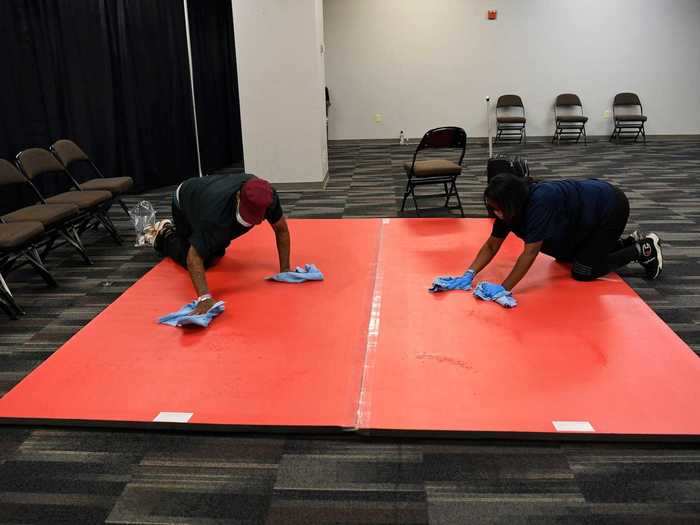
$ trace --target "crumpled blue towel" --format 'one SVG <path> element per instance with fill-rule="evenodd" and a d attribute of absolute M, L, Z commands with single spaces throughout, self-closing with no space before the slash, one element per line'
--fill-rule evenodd
<path fill-rule="evenodd" d="M 212 306 L 206 313 L 198 315 L 191 315 L 197 305 L 197 301 L 193 301 L 187 304 L 177 311 L 159 318 L 158 322 L 164 324 L 176 327 L 180 326 L 193 325 L 206 328 L 214 318 L 224 311 L 225 307 L 224 301 L 219 301 Z"/>
<path fill-rule="evenodd" d="M 181 317 L 187 316 L 193 311 L 196 306 L 197 302 L 193 301 L 185 305 L 179 310 L 177 311 L 163 316 L 158 319 L 158 322 L 164 324 L 170 324 L 172 327 L 177 325 L 169 321 L 175 321 Z"/>
<path fill-rule="evenodd" d="M 494 301 L 504 307 L 509 308 L 513 308 L 518 304 L 511 292 L 507 291 L 503 286 L 496 284 L 490 283 L 486 281 L 483 281 L 478 284 L 473 293 L 477 298 L 488 301 Z"/>
<path fill-rule="evenodd" d="M 298 266 L 294 271 L 282 272 L 267 278 L 267 280 L 272 280 L 280 282 L 293 283 L 299 283 L 309 281 L 320 281 L 324 280 L 324 276 L 314 264 L 305 264 L 303 268 Z"/>
<path fill-rule="evenodd" d="M 428 290 L 432 293 L 453 290 L 457 290 L 470 291 L 475 274 L 474 270 L 469 269 L 462 276 L 454 277 L 448 276 L 438 277 L 434 279 L 431 286 Z"/>

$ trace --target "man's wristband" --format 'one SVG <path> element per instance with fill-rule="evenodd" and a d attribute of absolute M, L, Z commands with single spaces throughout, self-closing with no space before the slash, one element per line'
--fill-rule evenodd
<path fill-rule="evenodd" d="M 209 292 L 198 297 L 196 300 L 197 303 L 200 303 L 204 301 L 212 299 L 212 296 Z"/>

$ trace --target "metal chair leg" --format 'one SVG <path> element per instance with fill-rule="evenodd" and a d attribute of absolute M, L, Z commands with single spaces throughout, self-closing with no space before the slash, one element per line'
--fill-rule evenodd
<path fill-rule="evenodd" d="M 415 193 L 415 186 L 411 186 L 411 193 L 416 213 L 416 216 L 420 216 L 420 211 L 418 205 L 417 199 Z"/>
<path fill-rule="evenodd" d="M 41 255 L 42 259 L 47 257 L 50 251 L 53 246 L 58 235 L 57 233 L 53 233 L 53 234 L 47 243 L 43 248 Z"/>
<path fill-rule="evenodd" d="M 102 224 L 118 245 L 122 245 L 123 242 L 119 233 L 109 217 L 103 212 L 98 212 L 96 215 L 97 218 Z"/>
<path fill-rule="evenodd" d="M 58 284 L 52 275 L 44 265 L 42 261 L 36 248 L 32 248 L 26 252 L 25 255 L 31 265 L 50 287 L 57 287 Z"/>
<path fill-rule="evenodd" d="M 14 320 L 18 320 L 17 314 L 7 301 L 5 301 L 2 293 L 0 293 L 0 307 L 10 319 Z"/>
<path fill-rule="evenodd" d="M 0 276 L 0 294 L 4 303 L 5 301 L 9 306 L 12 309 L 19 315 L 25 315 L 25 313 L 15 300 L 1 273 Z M 16 316 L 12 318 L 16 320 Z"/>
<path fill-rule="evenodd" d="M 66 229 L 59 230 L 59 233 L 63 239 L 75 248 L 80 254 L 86 263 L 92 265 L 93 263 L 87 254 L 85 249 L 79 236 L 74 226 Z"/>
<path fill-rule="evenodd" d="M 405 208 L 406 200 L 410 193 L 411 184 L 410 179 L 407 183 L 404 194 L 401 209 L 400 211 L 403 212 Z"/>
<path fill-rule="evenodd" d="M 129 219 L 131 218 L 128 208 L 124 202 L 121 198 L 118 198 L 117 200 L 121 207 L 127 215 L 127 216 Z"/>
<path fill-rule="evenodd" d="M 454 193 L 457 199 L 458 204 L 460 211 L 461 217 L 463 218 L 465 217 L 461 201 L 461 199 L 457 190 L 456 184 L 456 180 L 453 180 L 452 185 L 452 189 L 454 189 Z"/>

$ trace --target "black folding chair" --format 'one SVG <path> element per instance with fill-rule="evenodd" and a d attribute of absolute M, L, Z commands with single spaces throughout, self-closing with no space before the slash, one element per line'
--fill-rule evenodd
<path fill-rule="evenodd" d="M 458 127 L 443 127 L 430 130 L 424 135 L 414 153 L 412 162 L 405 163 L 404 168 L 408 178 L 400 212 L 404 211 L 408 196 L 411 194 L 417 215 L 421 215 L 417 199 L 434 198 L 438 197 L 445 198 L 445 204 L 440 208 L 446 208 L 447 210 L 458 209 L 462 217 L 465 217 L 455 181 L 462 171 L 462 164 L 465 156 L 467 135 L 463 129 Z M 416 160 L 420 151 L 437 149 L 452 149 L 459 153 L 459 160 L 455 162 L 447 159 L 432 157 L 428 160 Z M 445 189 L 443 193 L 416 196 L 414 188 L 425 185 L 440 185 Z M 456 205 L 450 206 L 451 197 L 456 197 Z"/>
<path fill-rule="evenodd" d="M 497 131 L 494 143 L 511 141 L 526 142 L 526 121 L 524 105 L 521 99 L 518 95 L 509 94 L 500 96 L 497 101 L 496 110 Z"/>
<path fill-rule="evenodd" d="M 129 210 L 121 198 L 121 196 L 130 190 L 133 185 L 133 179 L 129 177 L 105 177 L 94 163 L 80 147 L 70 140 L 63 139 L 57 141 L 50 147 L 51 151 L 78 183 L 81 190 L 105 190 L 111 193 L 129 218 Z M 88 173 L 85 177 L 81 177 L 84 170 Z"/>
<path fill-rule="evenodd" d="M 15 166 L 4 159 L 0 159 L 0 192 L 5 192 L 11 188 L 16 189 L 27 187 L 35 197 L 27 202 L 22 202 L 22 199 L 8 203 L 7 213 L 0 217 L 0 221 L 11 224 L 15 223 L 36 222 L 41 223 L 46 234 L 40 245 L 42 249 L 42 257 L 46 257 L 49 251 L 54 247 L 63 243 L 55 243 L 59 238 L 74 247 L 88 264 L 92 264 L 79 237 L 78 229 L 87 219 L 73 203 L 47 204 L 29 181 Z"/>
<path fill-rule="evenodd" d="M 78 229 L 78 234 L 82 234 L 91 224 L 96 227 L 101 223 L 117 244 L 122 244 L 121 237 L 107 214 L 113 198 L 111 192 L 104 190 L 83 190 L 62 164 L 49 151 L 39 148 L 31 148 L 18 153 L 16 160 L 18 166 L 29 182 L 42 203 L 53 204 L 72 204 L 78 207 L 85 220 Z M 48 175 L 57 175 L 72 191 L 59 192 L 51 196 L 44 196 L 33 182 L 36 178 Z"/>
<path fill-rule="evenodd" d="M 562 139 L 574 141 L 578 143 L 582 135 L 584 139 L 584 144 L 587 144 L 587 138 L 585 128 L 588 118 L 584 114 L 580 98 L 574 94 L 561 94 L 557 96 L 554 107 L 555 117 L 555 130 L 552 142 L 560 143 Z"/>
<path fill-rule="evenodd" d="M 617 94 L 614 99 L 613 106 L 614 129 L 609 141 L 615 139 L 619 144 L 621 137 L 630 137 L 634 136 L 635 143 L 641 135 L 646 145 L 645 123 L 648 118 L 644 115 L 641 102 L 638 96 L 634 93 L 625 92 Z"/>
<path fill-rule="evenodd" d="M 16 301 L 4 277 L 10 270 L 29 263 L 39 274 L 49 286 L 54 287 L 58 284 L 45 267 L 34 243 L 44 236 L 44 229 L 41 223 L 36 221 L 28 222 L 22 222 L 7 224 L 0 217 L 0 307 L 12 320 L 25 313 Z"/>

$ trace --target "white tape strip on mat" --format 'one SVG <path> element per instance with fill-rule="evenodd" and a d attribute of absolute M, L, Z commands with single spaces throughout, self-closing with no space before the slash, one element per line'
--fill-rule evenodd
<path fill-rule="evenodd" d="M 188 412 L 160 412 L 153 420 L 153 422 L 188 423 L 194 413 Z"/>
<path fill-rule="evenodd" d="M 381 264 L 382 249 L 383 245 L 384 225 L 389 224 L 391 220 L 384 218 L 379 231 L 378 246 L 370 316 L 368 327 L 364 361 L 360 389 L 360 395 L 356 417 L 355 429 L 360 429 L 366 427 L 370 420 L 370 409 L 371 405 L 369 381 L 368 375 L 372 373 L 375 365 L 376 353 L 380 327 L 383 279 L 383 270 Z"/>
<path fill-rule="evenodd" d="M 552 421 L 553 425 L 558 432 L 595 432 L 595 430 L 589 421 Z"/>

